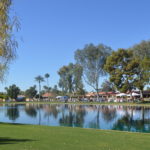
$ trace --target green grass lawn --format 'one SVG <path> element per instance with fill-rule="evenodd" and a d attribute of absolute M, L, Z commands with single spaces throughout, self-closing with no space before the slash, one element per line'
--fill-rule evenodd
<path fill-rule="evenodd" d="M 62 127 L 55 127 L 26 125 L 22 125 L 2 124 L 1 122 L 0 127 L 0 150 L 149 150 L 150 148 L 150 134 L 138 133 L 125 132 L 101 130 L 87 129 L 76 128 Z"/>

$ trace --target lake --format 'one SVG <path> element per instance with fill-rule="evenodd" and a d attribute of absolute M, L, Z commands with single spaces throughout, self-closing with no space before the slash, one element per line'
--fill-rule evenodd
<path fill-rule="evenodd" d="M 102 129 L 113 130 L 129 131 L 136 132 L 145 132 L 150 133 L 150 107 L 133 106 L 113 105 L 87 105 L 65 104 L 33 104 L 29 103 L 31 104 L 1 104 L 0 107 L 0 122 L 11 123 L 31 124 L 36 125 L 59 126 L 79 127 L 84 128 Z"/>

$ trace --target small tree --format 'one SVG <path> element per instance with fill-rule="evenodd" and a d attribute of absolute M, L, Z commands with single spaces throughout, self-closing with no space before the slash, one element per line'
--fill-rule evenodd
<path fill-rule="evenodd" d="M 31 99 L 35 97 L 37 93 L 36 86 L 35 84 L 33 87 L 32 85 L 29 89 L 28 88 L 25 92 L 26 97 L 31 98 Z"/>
<path fill-rule="evenodd" d="M 8 96 L 12 99 L 15 99 L 16 101 L 18 94 L 19 96 L 20 91 L 19 87 L 18 87 L 14 84 L 10 86 L 5 88 Z"/>
<path fill-rule="evenodd" d="M 81 66 L 77 64 L 70 63 L 68 66 L 64 66 L 61 68 L 60 69 L 58 72 L 58 73 L 60 77 L 59 83 L 59 87 L 63 89 L 62 90 L 63 92 L 67 92 L 71 94 L 71 93 L 81 91 L 83 88 L 82 77 L 82 73 L 83 71 Z"/>

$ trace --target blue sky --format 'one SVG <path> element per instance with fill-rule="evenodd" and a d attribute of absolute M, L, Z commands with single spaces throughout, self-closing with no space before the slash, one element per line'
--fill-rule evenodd
<path fill-rule="evenodd" d="M 119 48 L 127 48 L 141 41 L 150 39 L 150 1 L 148 0 L 14 0 L 13 8 L 20 19 L 21 25 L 21 31 L 17 35 L 19 43 L 19 47 L 17 51 L 18 57 L 10 66 L 9 74 L 7 76 L 6 82 L 1 85 L 0 90 L 3 91 L 4 87 L 8 86 L 14 83 L 24 90 L 35 84 L 34 78 L 38 75 L 43 75 L 46 73 L 50 73 L 50 85 L 58 84 L 59 76 L 56 74 L 60 67 L 74 61 L 74 53 L 76 49 L 83 48 L 85 44 L 92 43 L 97 44 L 102 43 L 111 47 L 115 50 Z M 92 90 L 87 85 L 86 90 Z"/>

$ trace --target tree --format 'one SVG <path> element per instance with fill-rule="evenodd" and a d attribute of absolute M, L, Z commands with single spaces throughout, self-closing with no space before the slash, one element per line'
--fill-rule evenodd
<path fill-rule="evenodd" d="M 49 92 L 53 89 L 52 88 L 47 86 L 43 86 L 44 90 L 44 93 Z"/>
<path fill-rule="evenodd" d="M 102 83 L 101 87 L 101 91 L 107 92 L 111 91 L 115 91 L 115 87 L 114 86 L 110 81 L 106 80 Z"/>
<path fill-rule="evenodd" d="M 45 77 L 47 80 L 47 85 L 48 89 L 47 87 L 47 92 L 50 93 L 49 86 L 49 80 L 48 80 L 50 76 L 47 72 L 45 75 Z M 50 97 L 47 98 L 50 99 Z"/>
<path fill-rule="evenodd" d="M 16 55 L 16 49 L 18 45 L 18 44 L 13 33 L 14 33 L 15 29 L 17 29 L 17 32 L 20 26 L 17 18 L 15 17 L 11 14 L 11 16 L 9 15 L 11 6 L 12 4 L 12 0 L 1 0 L 0 3 L 0 80 L 3 81 L 5 72 L 6 72 L 11 61 L 15 59 Z"/>
<path fill-rule="evenodd" d="M 33 87 L 32 85 L 29 89 L 28 88 L 25 92 L 26 97 L 31 98 L 31 99 L 35 97 L 37 93 L 36 86 L 35 84 Z"/>
<path fill-rule="evenodd" d="M 49 80 L 48 80 L 50 76 L 47 72 L 45 75 L 45 77 L 47 80 L 47 87 L 49 87 Z"/>
<path fill-rule="evenodd" d="M 59 92 L 57 85 L 53 85 L 55 86 L 52 88 L 52 92 L 55 96 L 56 93 L 56 95 L 60 93 Z"/>
<path fill-rule="evenodd" d="M 143 59 L 148 57 L 149 59 L 150 57 L 150 40 L 148 41 L 143 41 L 135 45 L 128 50 L 132 50 L 134 54 L 134 56 L 139 57 L 141 61 L 142 59 L 143 61 Z"/>
<path fill-rule="evenodd" d="M 82 67 L 80 65 L 71 63 L 67 66 L 64 66 L 61 68 L 60 69 L 58 72 L 58 73 L 60 77 L 59 83 L 59 87 L 62 88 L 62 91 L 65 92 L 71 93 L 76 92 L 82 89 L 83 89 L 82 76 Z"/>
<path fill-rule="evenodd" d="M 85 82 L 89 85 L 94 88 L 94 89 L 97 93 L 97 99 L 98 97 L 99 86 L 99 82 L 100 76 L 102 76 L 106 75 L 106 73 L 104 69 L 104 65 L 107 57 L 111 54 L 112 49 L 109 47 L 102 44 L 101 44 L 97 46 L 92 45 L 94 44 L 89 44 L 84 47 L 84 49 L 78 49 L 75 53 L 75 59 L 78 65 L 79 64 L 83 69 L 83 76 L 85 80 Z"/>
<path fill-rule="evenodd" d="M 143 91 L 145 86 L 150 84 L 150 41 L 143 41 L 140 43 L 135 45 L 129 50 L 133 51 L 134 57 L 138 60 L 139 64 L 138 71 L 136 82 L 136 87 L 140 90 L 141 94 L 141 98 L 143 98 Z"/>
<path fill-rule="evenodd" d="M 6 93 L 0 92 L 0 99 L 8 99 L 8 95 Z"/>
<path fill-rule="evenodd" d="M 141 98 L 143 98 L 143 92 L 144 88 L 146 85 L 150 85 L 150 58 L 146 58 L 146 57 L 142 60 L 141 61 L 138 57 L 139 67 L 136 69 L 138 70 L 138 74 L 136 76 L 136 81 L 135 85 L 140 91 Z"/>
<path fill-rule="evenodd" d="M 19 87 L 18 87 L 14 84 L 10 86 L 5 88 L 7 92 L 7 94 L 11 99 L 15 99 L 16 101 L 18 94 L 19 96 L 20 91 Z"/>
<path fill-rule="evenodd" d="M 110 81 L 114 84 L 119 91 L 124 92 L 131 91 L 137 87 L 135 86 L 136 80 L 136 75 L 138 74 L 138 70 L 139 64 L 138 60 L 133 57 L 133 52 L 129 50 L 121 49 L 120 49 L 117 51 L 112 52 L 112 56 L 111 54 L 107 59 L 105 66 L 105 70 L 109 73 L 110 77 Z"/>
<path fill-rule="evenodd" d="M 41 93 L 41 82 L 44 82 L 44 78 L 43 77 L 39 75 L 40 76 L 35 77 L 35 81 L 37 81 L 39 85 L 39 99 L 40 101 Z"/>

